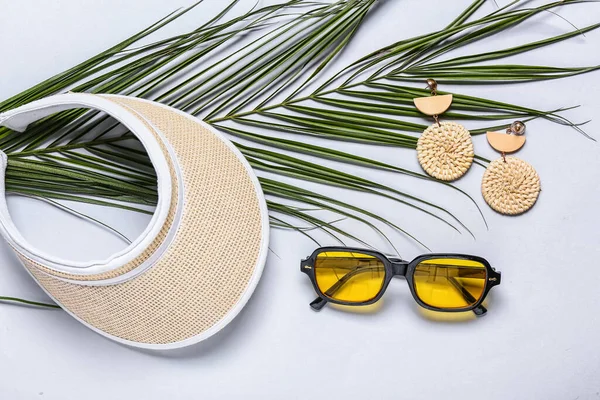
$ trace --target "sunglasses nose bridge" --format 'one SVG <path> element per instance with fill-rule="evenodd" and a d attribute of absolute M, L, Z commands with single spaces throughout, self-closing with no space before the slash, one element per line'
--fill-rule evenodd
<path fill-rule="evenodd" d="M 398 275 L 402 276 L 406 276 L 407 269 L 408 265 L 408 262 L 401 260 L 391 260 L 392 262 L 392 271 L 394 276 Z"/>

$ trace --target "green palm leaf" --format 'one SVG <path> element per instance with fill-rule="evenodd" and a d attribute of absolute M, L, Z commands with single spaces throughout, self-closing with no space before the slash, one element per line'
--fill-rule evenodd
<path fill-rule="evenodd" d="M 391 171 L 417 179 L 432 179 L 419 172 L 335 150 L 336 141 L 353 141 L 368 145 L 415 148 L 418 135 L 429 123 L 412 106 L 412 98 L 429 94 L 421 84 L 427 77 L 454 84 L 497 84 L 555 79 L 596 71 L 599 67 L 570 67 L 488 64 L 566 40 L 598 28 L 600 24 L 513 48 L 440 60 L 441 56 L 498 34 L 547 11 L 584 1 L 557 1 L 534 8 L 519 7 L 518 1 L 481 18 L 473 18 L 485 1 L 476 0 L 448 26 L 432 33 L 398 41 L 362 57 L 325 80 L 330 65 L 360 31 L 361 24 L 378 4 L 377 0 L 342 0 L 326 3 L 295 0 L 256 9 L 236 17 L 229 16 L 237 0 L 228 4 L 215 18 L 189 32 L 136 48 L 137 43 L 200 4 L 170 15 L 114 47 L 1 103 L 0 112 L 52 94 L 68 91 L 135 95 L 181 108 L 201 118 L 222 131 L 245 140 L 237 145 L 256 170 L 269 173 L 260 179 L 269 202 L 273 226 L 308 233 L 291 221 L 301 221 L 338 239 L 343 236 L 361 242 L 360 238 L 292 204 L 319 209 L 362 223 L 385 236 L 378 226 L 383 224 L 416 240 L 406 229 L 363 208 L 292 185 L 277 177 L 335 186 L 394 200 L 456 229 L 472 233 L 449 209 L 404 190 L 345 172 L 346 165 Z M 84 110 L 69 110 L 36 123 L 24 135 L 0 128 L 0 146 L 9 156 L 7 190 L 13 193 L 120 207 L 144 212 L 156 201 L 155 178 L 148 159 L 136 139 L 110 118 Z M 444 117 L 464 121 L 487 121 L 493 126 L 471 130 L 474 135 L 496 127 L 508 120 L 542 118 L 586 132 L 563 115 L 565 108 L 548 111 L 455 93 L 454 107 Z M 336 162 L 334 169 L 304 159 L 304 155 Z M 306 139 L 317 137 L 328 142 L 325 147 L 307 143 Z M 458 190 L 469 201 L 474 201 L 466 192 L 445 183 L 449 190 Z M 206 63 L 208 56 L 220 55 L 218 62 Z M 282 137 L 292 133 L 294 140 Z M 488 161 L 478 156 L 479 164 Z"/>

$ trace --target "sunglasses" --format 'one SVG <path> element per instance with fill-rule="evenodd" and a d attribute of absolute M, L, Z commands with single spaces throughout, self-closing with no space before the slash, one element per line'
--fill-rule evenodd
<path fill-rule="evenodd" d="M 357 306 L 373 304 L 382 297 L 388 285 L 394 276 L 400 276 L 405 278 L 416 302 L 426 309 L 445 312 L 457 312 L 472 311 L 479 317 L 488 311 L 482 304 L 491 288 L 500 284 L 502 275 L 492 267 L 487 260 L 476 256 L 452 254 L 434 254 L 422 255 L 409 262 L 396 258 L 389 258 L 379 252 L 368 250 L 343 247 L 323 247 L 314 251 L 311 256 L 301 261 L 301 271 L 309 276 L 318 296 L 310 305 L 316 311 L 320 310 L 329 302 L 342 305 Z"/>

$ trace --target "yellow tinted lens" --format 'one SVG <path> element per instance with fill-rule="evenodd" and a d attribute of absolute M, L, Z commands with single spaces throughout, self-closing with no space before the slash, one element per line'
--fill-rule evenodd
<path fill-rule="evenodd" d="M 414 274 L 414 285 L 417 297 L 430 306 L 440 308 L 467 308 L 478 302 L 483 294 L 487 279 L 487 272 L 485 266 L 481 263 L 474 260 L 450 259 L 432 259 L 424 261 L 417 265 Z"/>
<path fill-rule="evenodd" d="M 351 252 L 324 252 L 317 255 L 314 270 L 317 285 L 322 293 L 329 298 L 340 301 L 356 303 L 366 302 L 375 298 L 382 289 L 385 278 L 385 267 L 383 262 L 376 257 L 364 254 Z"/>

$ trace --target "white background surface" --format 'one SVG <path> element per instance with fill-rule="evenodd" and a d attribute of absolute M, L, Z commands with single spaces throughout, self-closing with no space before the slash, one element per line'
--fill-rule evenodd
<path fill-rule="evenodd" d="M 487 232 L 471 203 L 438 185 L 420 182 L 380 172 L 349 169 L 447 206 L 472 228 L 478 240 L 455 233 L 427 217 L 391 202 L 353 194 L 345 196 L 414 232 L 435 251 L 474 253 L 485 257 L 504 273 L 502 285 L 493 291 L 487 316 L 476 320 L 446 321 L 418 310 L 404 281 L 393 281 L 379 306 L 362 313 L 328 307 L 316 314 L 307 305 L 315 296 L 308 280 L 298 269 L 298 261 L 314 249 L 314 243 L 291 232 L 272 231 L 271 252 L 262 280 L 246 309 L 219 335 L 184 353 L 157 355 L 120 346 L 90 331 L 63 312 L 0 305 L 0 399 L 207 399 L 218 398 L 273 399 L 528 399 L 600 399 L 600 275 L 599 146 L 568 128 L 537 120 L 528 126 L 527 146 L 517 155 L 535 166 L 544 184 L 540 200 L 532 211 L 515 219 L 498 215 L 486 207 L 478 191 L 483 169 L 476 166 L 457 184 L 474 196 L 483 209 L 491 229 Z M 0 98 L 4 99 L 107 48 L 189 1 L 99 1 L 53 0 L 0 1 Z M 107 232 L 32 200 L 11 198 L 8 205 L 18 225 L 32 242 L 57 254 L 80 258 L 93 258 L 114 252 L 123 244 Z M 343 65 L 390 42 L 443 27 L 464 9 L 469 1 L 387 0 L 375 11 L 336 65 Z M 597 117 L 600 106 L 600 72 L 566 80 L 492 88 L 466 87 L 459 90 L 544 110 L 581 104 L 567 115 L 578 122 Z M 519 57 L 511 62 L 563 66 L 600 64 L 600 31 Z M 470 49 L 487 51 L 566 32 L 572 27 L 549 13 L 526 25 Z M 47 300 L 21 267 L 5 244 L 0 245 L 0 294 Z M 407 150 L 350 145 L 340 147 L 418 171 L 415 153 Z M 113 210 L 81 208 L 131 236 L 142 229 L 146 218 Z M 580 27 L 599 21 L 600 5 L 590 4 L 562 9 L 559 13 Z M 223 1 L 211 0 L 167 32 L 192 28 L 216 13 Z M 410 259 L 424 251 L 399 236 L 392 236 L 404 257 Z M 389 250 L 375 235 L 348 222 L 341 225 Z M 477 153 L 491 158 L 497 157 L 482 137 L 474 139 Z M 600 137 L 598 118 L 585 127 L 594 137 Z M 485 12 L 495 9 L 492 1 L 484 7 Z M 323 237 L 322 244 L 334 244 Z"/>

